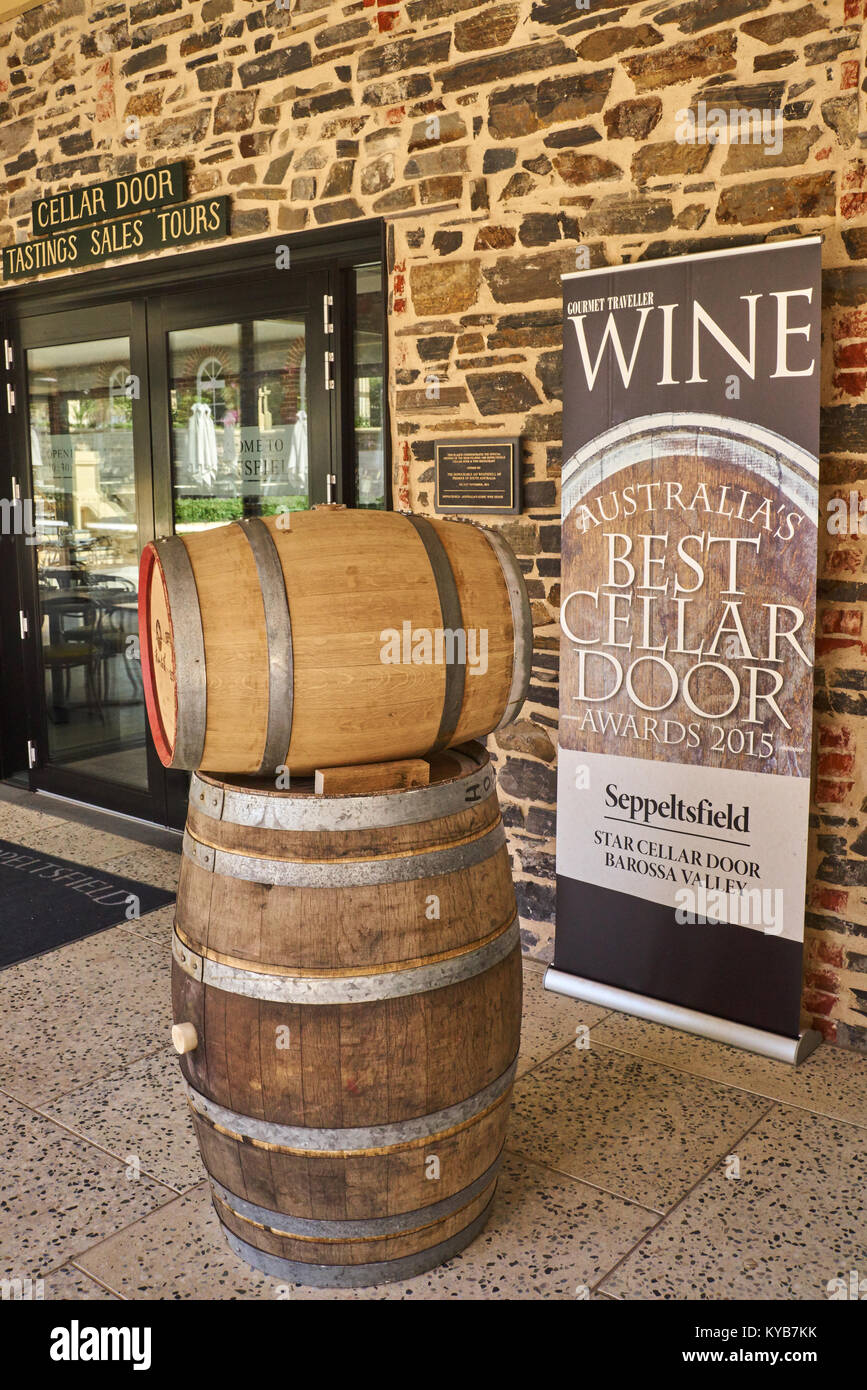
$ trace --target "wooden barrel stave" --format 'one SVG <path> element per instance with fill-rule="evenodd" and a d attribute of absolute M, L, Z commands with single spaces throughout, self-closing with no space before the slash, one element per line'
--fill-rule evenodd
<path fill-rule="evenodd" d="M 493 1191 L 486 1203 L 468 1223 L 447 1238 L 432 1246 L 423 1243 L 430 1235 L 424 1230 L 405 1240 L 402 1247 L 416 1246 L 408 1253 L 382 1260 L 373 1240 L 369 1241 L 364 1263 L 308 1263 L 317 1256 L 306 1247 L 307 1261 L 291 1260 L 261 1248 L 263 1233 L 253 1226 L 247 1228 L 247 1235 L 261 1242 L 256 1245 L 249 1244 L 224 1225 L 229 1245 L 239 1256 L 255 1267 L 272 1276 L 298 1283 L 324 1287 L 362 1287 L 380 1283 L 412 1278 L 451 1258 L 477 1237 L 488 1219 L 493 1198 Z M 269 1244 L 278 1243 L 272 1238 Z"/>
<path fill-rule="evenodd" d="M 321 1240 L 328 1243 L 349 1240 L 368 1241 L 373 1238 L 392 1236 L 425 1229 L 441 1218 L 465 1211 L 481 1193 L 490 1195 L 491 1187 L 497 1176 L 499 1163 L 495 1162 L 468 1186 L 450 1195 L 438 1194 L 437 1200 L 428 1206 L 390 1215 L 383 1215 L 375 1208 L 362 1217 L 338 1218 L 327 1221 L 303 1218 L 294 1211 L 290 1218 L 285 1212 L 262 1206 L 239 1197 L 212 1177 L 211 1181 L 213 1192 L 221 1207 L 227 1208 L 239 1218 L 297 1240 Z M 243 1237 L 243 1229 L 237 1232 Z"/>
<path fill-rule="evenodd" d="M 262 1207 L 308 1219 L 322 1219 L 324 1212 L 336 1218 L 359 1219 L 383 1214 L 392 1215 L 423 1209 L 437 1199 L 466 1190 L 467 1176 L 485 1173 L 499 1160 L 505 1137 L 510 1101 L 510 1090 L 479 1115 L 445 1133 L 428 1136 L 381 1153 L 307 1154 L 243 1140 L 218 1127 L 190 1108 L 207 1173 L 231 1192 Z M 432 1152 L 439 1156 L 441 1175 L 435 1185 L 426 1175 L 427 1161 Z"/>
<path fill-rule="evenodd" d="M 181 1058 L 194 1124 L 220 1218 L 235 1249 L 256 1266 L 303 1283 L 373 1283 L 429 1268 L 473 1238 L 489 1210 L 505 1135 L 520 1025 L 521 958 L 515 902 L 493 779 L 485 751 L 473 745 L 438 762 L 435 785 L 379 797 L 317 798 L 301 792 L 194 779 L 173 946 L 174 1019 L 194 1023 L 200 1044 Z M 422 908 L 435 893 L 441 914 L 428 921 Z M 288 1029 L 289 1047 L 275 1047 L 277 1029 Z M 425 820 L 424 801 L 442 814 Z M 349 835 L 354 858 L 342 851 Z"/>
<path fill-rule="evenodd" d="M 434 1229 L 441 1241 L 445 1242 L 459 1234 L 487 1208 L 492 1200 L 496 1183 L 495 1178 L 483 1190 L 454 1212 L 431 1217 L 422 1212 L 416 1218 L 421 1224 L 407 1231 L 393 1234 L 357 1234 L 351 1239 L 305 1236 L 299 1237 L 281 1228 L 274 1229 L 250 1218 L 241 1217 L 214 1194 L 214 1203 L 223 1225 L 235 1235 L 248 1242 L 255 1238 L 258 1249 L 287 1261 L 342 1266 L 365 1265 L 373 1262 L 392 1262 L 418 1252 L 420 1245 Z"/>
<path fill-rule="evenodd" d="M 190 944 L 199 943 L 215 958 L 235 958 L 253 969 L 280 968 L 275 962 L 292 961 L 299 970 L 355 969 L 371 971 L 406 962 L 430 959 L 432 955 L 465 949 L 507 925 L 514 913 L 514 893 L 503 871 L 508 865 L 508 853 L 503 845 L 486 860 L 447 876 L 433 875 L 391 884 L 347 886 L 341 892 L 343 915 L 336 921 L 329 907 L 327 888 L 283 888 L 219 878 L 183 861 L 179 893 L 185 904 L 183 931 Z M 439 897 L 440 919 L 433 934 L 423 904 L 433 896 Z"/>
<path fill-rule="evenodd" d="M 202 1003 L 176 1000 L 176 1016 L 191 1020 L 208 1042 L 182 1058 L 184 1077 L 219 1105 L 277 1123 L 336 1127 L 386 1123 L 443 1108 L 450 1097 L 475 1094 L 502 1073 L 512 1060 L 517 1019 L 503 1001 L 513 1000 L 520 981 L 521 947 L 516 943 L 507 957 L 478 976 L 428 993 L 357 1004 L 329 1005 L 287 1005 L 247 997 L 190 981 L 190 993 L 202 992 Z M 290 1045 L 282 1050 L 274 1046 L 278 1028 L 289 1028 Z M 384 1054 L 392 1064 L 386 1084 L 378 1069 Z M 459 1018 L 462 1043 L 460 1054 L 454 1049 L 455 1020 Z M 257 1058 L 257 1069 L 251 1073 L 250 1056 Z"/>

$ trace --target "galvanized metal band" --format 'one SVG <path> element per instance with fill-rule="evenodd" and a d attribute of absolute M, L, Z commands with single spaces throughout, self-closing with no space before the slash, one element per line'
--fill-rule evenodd
<path fill-rule="evenodd" d="M 224 787 L 204 780 L 194 771 L 191 777 L 189 797 L 189 808 L 218 821 L 222 819 L 225 800 Z M 240 793 L 247 799 L 254 799 L 257 803 L 267 799 L 256 794 Z M 248 822 L 253 825 L 259 822 Z"/>
<path fill-rule="evenodd" d="M 202 982 L 204 961 L 202 956 L 191 949 L 178 936 L 177 931 L 173 928 L 172 937 L 172 955 L 174 960 L 185 973 L 197 981 Z"/>
<path fill-rule="evenodd" d="M 261 1120 L 226 1109 L 201 1094 L 185 1080 L 184 1085 L 193 1110 L 220 1129 L 241 1140 L 246 1139 L 283 1150 L 306 1153 L 329 1153 L 338 1154 L 391 1148 L 426 1139 L 464 1125 L 500 1100 L 512 1085 L 517 1064 L 517 1056 L 508 1069 L 498 1078 L 473 1096 L 437 1112 L 401 1121 L 362 1128 L 328 1129 L 283 1125 Z"/>
<path fill-rule="evenodd" d="M 173 634 L 177 700 L 176 736 L 172 753 L 171 767 L 188 768 L 196 767 L 201 763 L 205 745 L 207 712 L 207 688 L 204 638 L 198 592 L 190 558 L 182 537 L 174 536 L 155 541 L 155 547 L 165 582 Z"/>
<path fill-rule="evenodd" d="M 514 646 L 512 679 L 503 715 L 496 729 L 502 728 L 513 721 L 517 715 L 527 696 L 532 669 L 533 636 L 532 617 L 526 584 L 514 553 L 498 532 L 480 525 L 479 530 L 483 533 L 497 556 L 506 585 L 512 617 Z"/>
<path fill-rule="evenodd" d="M 425 993 L 462 982 L 492 968 L 505 958 L 520 942 L 518 917 L 492 941 L 481 947 L 435 963 L 380 974 L 321 977 L 278 975 L 235 967 L 192 952 L 173 931 L 172 948 L 174 958 L 185 972 L 209 987 L 251 998 L 287 1004 L 326 1005 L 364 1003 Z"/>
<path fill-rule="evenodd" d="M 342 1240 L 374 1240 L 414 1230 L 431 1224 L 465 1207 L 496 1178 L 502 1161 L 502 1150 L 489 1168 L 469 1185 L 452 1195 L 428 1206 L 395 1215 L 355 1220 L 310 1220 L 254 1204 L 232 1193 L 213 1177 L 209 1176 L 212 1192 L 238 1217 L 262 1225 L 277 1234 L 303 1239 Z"/>
<path fill-rule="evenodd" d="M 291 739 L 294 698 L 294 673 L 291 617 L 283 570 L 275 543 L 265 522 L 260 517 L 251 517 L 235 523 L 245 536 L 252 550 L 260 584 L 264 608 L 269 666 L 267 730 L 262 761 L 258 770 L 260 775 L 275 775 L 278 768 L 284 766 Z"/>
<path fill-rule="evenodd" d="M 191 809 L 223 823 L 255 828 L 294 831 L 357 831 L 429 822 L 456 814 L 482 802 L 495 792 L 496 778 L 487 753 L 478 744 L 470 743 L 448 752 L 467 762 L 467 769 L 455 778 L 425 787 L 380 794 L 325 797 L 288 792 L 262 791 L 220 783 L 193 774 L 189 800 Z"/>
<path fill-rule="evenodd" d="M 415 529 L 424 545 L 436 585 L 444 631 L 454 632 L 463 631 L 463 617 L 456 579 L 445 548 L 433 525 L 427 518 L 415 514 L 405 513 L 406 519 Z M 463 703 L 466 675 L 466 662 L 451 661 L 445 664 L 445 690 L 438 734 L 427 753 L 435 753 L 448 746 L 454 737 L 460 718 Z"/>
<path fill-rule="evenodd" d="M 457 872 L 478 865 L 496 854 L 507 842 L 502 822 L 498 821 L 492 828 L 474 839 L 452 846 L 399 857 L 344 861 L 314 861 L 274 860 L 246 855 L 205 845 L 193 837 L 188 830 L 184 833 L 183 854 L 203 870 L 225 877 L 283 887 L 346 887 L 418 880 Z"/>
<path fill-rule="evenodd" d="M 513 917 L 509 916 L 483 935 L 449 949 L 367 965 L 357 961 L 343 961 L 343 967 L 284 967 L 273 962 L 255 962 L 248 958 L 220 950 L 205 950 L 209 958 L 242 971 L 288 976 L 295 975 L 305 979 L 342 979 L 351 969 L 353 974 L 362 976 L 385 975 L 460 957 L 486 946 L 495 940 L 512 925 Z M 195 961 L 203 959 L 202 946 L 187 935 L 187 925 L 176 912 L 173 928 L 181 950 Z M 197 967 L 190 966 L 187 973 L 194 974 Z"/>
<path fill-rule="evenodd" d="M 358 1265 L 322 1265 L 293 1261 L 264 1252 L 247 1243 L 223 1225 L 227 1240 L 234 1253 L 261 1272 L 289 1283 L 317 1287 L 347 1288 L 368 1286 L 412 1278 L 444 1263 L 472 1242 L 484 1226 L 489 1216 L 495 1192 L 480 1214 L 462 1230 L 441 1243 L 414 1254 L 387 1261 Z"/>

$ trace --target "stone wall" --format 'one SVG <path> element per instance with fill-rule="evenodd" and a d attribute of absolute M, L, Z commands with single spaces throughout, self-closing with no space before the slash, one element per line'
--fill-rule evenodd
<path fill-rule="evenodd" d="M 292 0 L 287 8 L 241 0 L 140 0 L 104 5 L 88 0 L 52 0 L 0 28 L 0 243 L 26 233 L 34 189 L 84 183 L 183 155 L 189 164 L 191 197 L 214 191 L 233 196 L 233 237 L 262 236 L 379 215 L 387 219 L 396 505 L 430 511 L 434 440 L 442 434 L 520 434 L 524 441 L 525 515 L 503 527 L 526 571 L 537 632 L 531 699 L 520 722 L 498 738 L 500 775 L 528 952 L 549 959 L 552 941 L 561 405 L 559 276 L 585 247 L 592 267 L 817 231 L 824 233 L 823 500 L 867 491 L 867 166 L 857 139 L 863 0 L 663 0 L 635 5 L 594 0 L 354 0 Z M 832 1039 L 867 1052 L 867 636 L 863 631 L 867 585 L 864 536 L 823 533 L 816 713 L 817 766 L 810 876 L 805 1015 Z M 713 107 L 780 110 L 785 136 L 776 154 L 757 144 L 678 144 L 676 112 L 703 99 Z"/>

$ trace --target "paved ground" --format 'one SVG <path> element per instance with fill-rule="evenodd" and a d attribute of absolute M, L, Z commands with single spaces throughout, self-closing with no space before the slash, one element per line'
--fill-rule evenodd
<path fill-rule="evenodd" d="M 171 907 L 5 970 L 0 978 L 0 1278 L 43 1279 L 45 1299 L 492 1299 L 809 1299 L 826 1297 L 829 1280 L 867 1275 L 867 1058 L 824 1045 L 798 1070 L 543 991 L 543 965 L 526 961 L 524 1030 L 507 1157 L 491 1220 L 473 1246 L 433 1273 L 379 1289 L 339 1292 L 291 1288 L 251 1270 L 229 1250 L 213 1215 L 169 1040 Z M 158 835 L 143 845 L 91 823 L 69 822 L 53 803 L 0 799 L 0 835 L 73 860 L 173 888 L 178 858 Z"/>

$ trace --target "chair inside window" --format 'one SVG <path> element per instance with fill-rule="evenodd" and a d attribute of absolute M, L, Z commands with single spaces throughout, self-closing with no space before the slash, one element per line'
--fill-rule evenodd
<path fill-rule="evenodd" d="M 43 647 L 44 670 L 52 676 L 52 698 L 55 709 L 60 703 L 58 696 L 61 692 L 66 708 L 70 708 L 72 673 L 77 669 L 83 672 L 88 710 L 94 709 L 103 724 L 104 720 L 99 688 L 100 665 L 104 654 L 101 632 L 102 624 L 102 609 L 91 598 L 55 598 L 42 602 L 48 625 L 48 640 Z"/>

